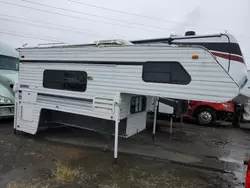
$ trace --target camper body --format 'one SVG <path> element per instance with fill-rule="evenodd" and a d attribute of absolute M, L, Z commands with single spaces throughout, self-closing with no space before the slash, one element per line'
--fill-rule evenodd
<path fill-rule="evenodd" d="M 14 131 L 21 131 L 32 134 L 36 134 L 39 128 L 45 124 L 49 125 L 57 123 L 105 133 L 115 135 L 114 148 L 114 159 L 117 160 L 118 148 L 118 136 L 129 137 L 145 129 L 147 112 L 155 109 L 153 134 L 155 134 L 157 105 L 160 98 L 167 98 L 184 100 L 195 100 L 217 102 L 229 101 L 237 96 L 246 81 L 246 68 L 244 64 L 239 70 L 241 76 L 236 79 L 220 64 L 216 58 L 207 48 L 198 45 L 160 44 L 141 44 L 135 45 L 129 42 L 124 43 L 110 44 L 99 42 L 98 44 L 28 48 L 19 49 L 20 65 L 19 78 L 14 88 L 15 94 L 15 110 Z"/>
<path fill-rule="evenodd" d="M 143 44 L 133 45 L 129 41 L 127 45 L 113 45 L 99 44 L 47 47 L 40 47 L 19 49 L 20 55 L 20 65 L 19 80 L 15 88 L 16 110 L 14 129 L 36 135 L 39 125 L 50 122 L 64 124 L 106 133 L 128 137 L 146 128 L 146 114 L 152 107 L 152 101 L 156 104 L 155 98 L 168 98 L 186 100 L 194 100 L 218 102 L 228 101 L 237 96 L 246 79 L 244 65 L 239 70 L 242 75 L 235 80 L 209 50 L 202 46 L 197 45 L 159 44 Z"/>

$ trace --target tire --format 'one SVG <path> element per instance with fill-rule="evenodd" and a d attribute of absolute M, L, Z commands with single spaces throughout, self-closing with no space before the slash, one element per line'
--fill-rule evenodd
<path fill-rule="evenodd" d="M 200 108 L 202 109 L 198 109 L 197 114 L 196 112 L 195 118 L 198 125 L 211 125 L 215 123 L 216 119 L 216 111 L 210 108 Z"/>

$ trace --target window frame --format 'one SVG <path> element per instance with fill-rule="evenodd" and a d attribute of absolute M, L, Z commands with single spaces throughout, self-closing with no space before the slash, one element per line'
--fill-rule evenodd
<path fill-rule="evenodd" d="M 169 84 L 184 85 L 188 85 L 192 80 L 190 75 L 182 65 L 180 62 L 176 61 L 148 61 L 143 64 L 142 76 L 142 80 L 145 82 L 150 83 L 156 83 Z M 165 81 L 152 81 L 152 80 L 150 81 L 149 79 L 145 79 L 145 74 L 148 73 L 156 73 L 158 72 L 153 72 L 145 71 L 147 63 L 148 65 L 149 63 L 154 64 L 170 64 L 168 63 L 174 64 L 178 64 L 178 65 L 181 69 L 181 71 L 187 75 L 184 75 L 188 77 L 189 78 L 185 81 L 186 80 L 178 81 L 171 81 L 171 74 L 173 74 L 171 70 L 170 68 L 169 75 L 170 73 L 170 78 L 169 82 Z M 162 72 L 166 74 L 169 72 Z"/>
<path fill-rule="evenodd" d="M 136 95 L 138 96 L 132 96 L 130 100 L 130 114 L 134 114 L 146 111 L 147 101 L 147 100 L 146 96 L 140 95 Z M 141 109 L 139 110 L 140 105 L 139 101 L 138 104 L 132 105 L 132 100 L 135 98 L 142 98 L 141 105 Z M 138 109 L 136 112 L 136 108 L 138 108 Z M 135 106 L 138 105 L 138 107 Z M 132 109 L 135 108 L 134 110 Z M 136 107 L 133 107 L 134 106 Z"/>
<path fill-rule="evenodd" d="M 15 71 L 19 71 L 19 58 L 11 56 L 7 56 L 7 55 L 0 54 L 0 66 L 0 70 L 8 70 Z M 1 66 L 3 64 L 1 63 L 8 65 L 6 64 L 10 64 L 10 66 L 4 66 L 6 67 Z M 3 63 L 4 61 L 9 61 L 4 63 Z M 13 67 L 14 65 L 15 67 L 15 68 Z"/>
<path fill-rule="evenodd" d="M 86 71 L 67 70 L 66 70 L 46 69 L 43 72 L 43 87 L 49 89 L 59 90 L 64 91 L 81 92 L 85 92 L 87 89 L 87 85 L 88 75 Z M 62 89 L 58 87 L 54 87 L 45 82 L 48 81 L 45 79 L 46 75 L 46 71 L 47 72 L 51 71 L 50 72 L 56 71 L 54 72 L 62 72 L 63 76 L 64 77 L 60 77 L 59 80 L 51 80 L 51 78 L 48 78 L 50 83 L 53 83 L 58 82 L 61 84 L 63 84 L 63 89 Z M 72 80 L 72 77 L 74 81 L 74 78 L 76 82 L 71 82 L 66 79 L 70 79 L 70 77 L 65 76 L 65 73 L 69 73 L 73 74 L 76 73 L 78 74 L 71 77 Z M 70 89 L 70 84 L 72 84 L 71 86 L 74 84 L 73 88 L 75 88 L 76 86 L 77 85 L 82 87 L 77 87 L 82 89 Z M 78 77 L 80 75 L 83 74 L 83 77 L 81 78 L 80 79 L 84 79 L 83 83 L 80 82 Z M 85 85 L 84 86 L 84 87 L 81 86 Z M 51 77 L 51 75 L 49 76 Z M 63 80 L 60 80 L 61 79 Z"/>

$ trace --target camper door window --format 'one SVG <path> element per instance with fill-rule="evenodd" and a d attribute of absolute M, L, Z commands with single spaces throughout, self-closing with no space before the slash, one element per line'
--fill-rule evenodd
<path fill-rule="evenodd" d="M 135 96 L 131 98 L 130 113 L 132 114 L 145 111 L 146 109 L 146 97 L 144 96 Z"/>
<path fill-rule="evenodd" d="M 18 71 L 19 67 L 19 59 L 17 58 L 12 57 L 8 56 L 0 55 L 0 69 L 5 70 L 9 70 Z"/>

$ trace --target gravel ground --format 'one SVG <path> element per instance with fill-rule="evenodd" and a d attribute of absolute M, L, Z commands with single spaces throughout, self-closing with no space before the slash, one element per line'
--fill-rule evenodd
<path fill-rule="evenodd" d="M 136 187 L 153 188 L 160 187 L 173 188 L 177 187 L 184 188 L 222 188 L 237 187 L 232 181 L 235 175 L 228 173 L 225 174 L 217 172 L 184 166 L 157 160 L 150 158 L 140 157 L 127 154 L 120 154 L 119 158 L 118 165 L 112 165 L 112 157 L 113 153 L 108 151 L 86 147 L 76 147 L 71 145 L 49 142 L 39 137 L 22 134 L 18 135 L 13 135 L 12 130 L 12 122 L 1 122 L 0 127 L 0 188 L 8 187 L 9 188 L 83 188 L 87 187 L 92 188 L 98 187 L 103 188 L 119 188 Z"/>

